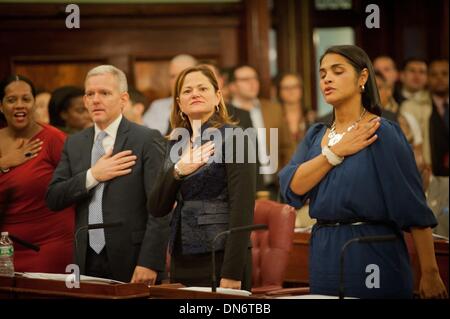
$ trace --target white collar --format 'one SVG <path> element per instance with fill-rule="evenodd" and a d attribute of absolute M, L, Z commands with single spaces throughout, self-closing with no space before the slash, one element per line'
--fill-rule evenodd
<path fill-rule="evenodd" d="M 405 89 L 403 89 L 402 92 L 403 95 L 406 99 L 419 101 L 423 99 L 425 95 L 426 95 L 424 90 L 420 90 L 415 92 L 411 92 Z"/>
<path fill-rule="evenodd" d="M 121 113 L 104 131 L 111 137 L 115 140 L 116 138 L 118 129 L 121 121 L 123 117 Z M 95 130 L 94 141 L 97 137 L 97 135 L 102 131 L 95 123 Z"/>

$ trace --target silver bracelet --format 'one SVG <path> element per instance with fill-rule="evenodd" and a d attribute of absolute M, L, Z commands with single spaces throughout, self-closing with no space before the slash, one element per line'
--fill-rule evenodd
<path fill-rule="evenodd" d="M 322 155 L 324 155 L 327 159 L 327 160 L 332 166 L 336 166 L 342 163 L 344 159 L 344 157 L 340 157 L 330 150 L 328 146 L 324 146 L 322 149 Z"/>

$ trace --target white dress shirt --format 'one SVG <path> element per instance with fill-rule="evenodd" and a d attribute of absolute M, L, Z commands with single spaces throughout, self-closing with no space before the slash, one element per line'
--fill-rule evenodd
<path fill-rule="evenodd" d="M 120 114 L 118 118 L 115 120 L 104 130 L 108 135 L 103 139 L 102 144 L 106 154 L 109 149 L 113 149 L 115 142 L 117 134 L 118 129 L 123 116 Z M 86 188 L 88 191 L 100 183 L 92 176 L 91 168 L 87 171 L 86 180 Z M 95 123 L 94 130 L 95 128 L 94 141 L 95 141 L 98 135 L 102 131 Z"/>
<path fill-rule="evenodd" d="M 260 171 L 263 175 L 263 179 L 265 186 L 273 182 L 273 177 L 271 174 L 265 173 L 271 169 L 267 164 L 269 160 L 267 150 L 267 146 L 266 142 L 269 137 L 266 134 L 265 125 L 260 102 L 258 99 L 255 99 L 253 103 L 254 107 L 250 109 L 249 113 L 251 120 L 253 128 L 257 129 L 258 156 L 258 159 L 260 163 Z M 233 100 L 231 104 L 238 108 L 242 109 L 239 102 L 237 100 Z"/>
<path fill-rule="evenodd" d="M 168 134 L 170 121 L 170 116 L 172 111 L 173 97 L 166 98 L 160 99 L 154 101 L 150 106 L 146 113 L 143 115 L 143 119 L 144 125 L 152 129 L 158 130 L 163 136 Z"/>

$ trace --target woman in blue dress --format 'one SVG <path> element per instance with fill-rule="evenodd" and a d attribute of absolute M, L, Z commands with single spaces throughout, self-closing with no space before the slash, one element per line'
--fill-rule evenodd
<path fill-rule="evenodd" d="M 372 65 L 366 53 L 357 46 L 331 46 L 320 59 L 320 87 L 327 103 L 333 106 L 333 120 L 330 126 L 319 123 L 310 128 L 289 164 L 279 173 L 282 195 L 291 206 L 300 207 L 309 199 L 311 217 L 318 220 L 312 231 L 310 253 L 310 288 L 312 294 L 338 295 L 340 283 L 340 253 L 344 244 L 355 237 L 397 235 L 396 240 L 384 242 L 356 243 L 349 244 L 345 251 L 344 278 L 342 282 L 346 296 L 362 298 L 411 298 L 413 294 L 413 282 L 407 249 L 402 234 L 403 230 L 411 232 L 416 246 L 421 268 L 420 295 L 425 298 L 447 298 L 447 292 L 440 277 L 435 257 L 431 228 L 436 225 L 436 220 L 427 205 L 421 186 L 421 181 L 411 149 L 397 124 L 380 118 L 379 98 Z"/>

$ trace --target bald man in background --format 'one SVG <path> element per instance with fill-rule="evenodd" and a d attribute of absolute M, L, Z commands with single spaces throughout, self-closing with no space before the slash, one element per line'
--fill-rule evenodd
<path fill-rule="evenodd" d="M 163 136 L 168 134 L 170 130 L 170 116 L 172 109 L 173 96 L 166 98 L 155 100 L 150 106 L 147 112 L 144 114 L 143 119 L 144 125 L 150 128 L 158 130 Z M 169 71 L 170 80 L 169 78 L 171 94 L 173 95 L 174 86 L 177 77 L 184 69 L 197 65 L 197 60 L 193 57 L 186 54 L 176 55 L 170 62 Z"/>

